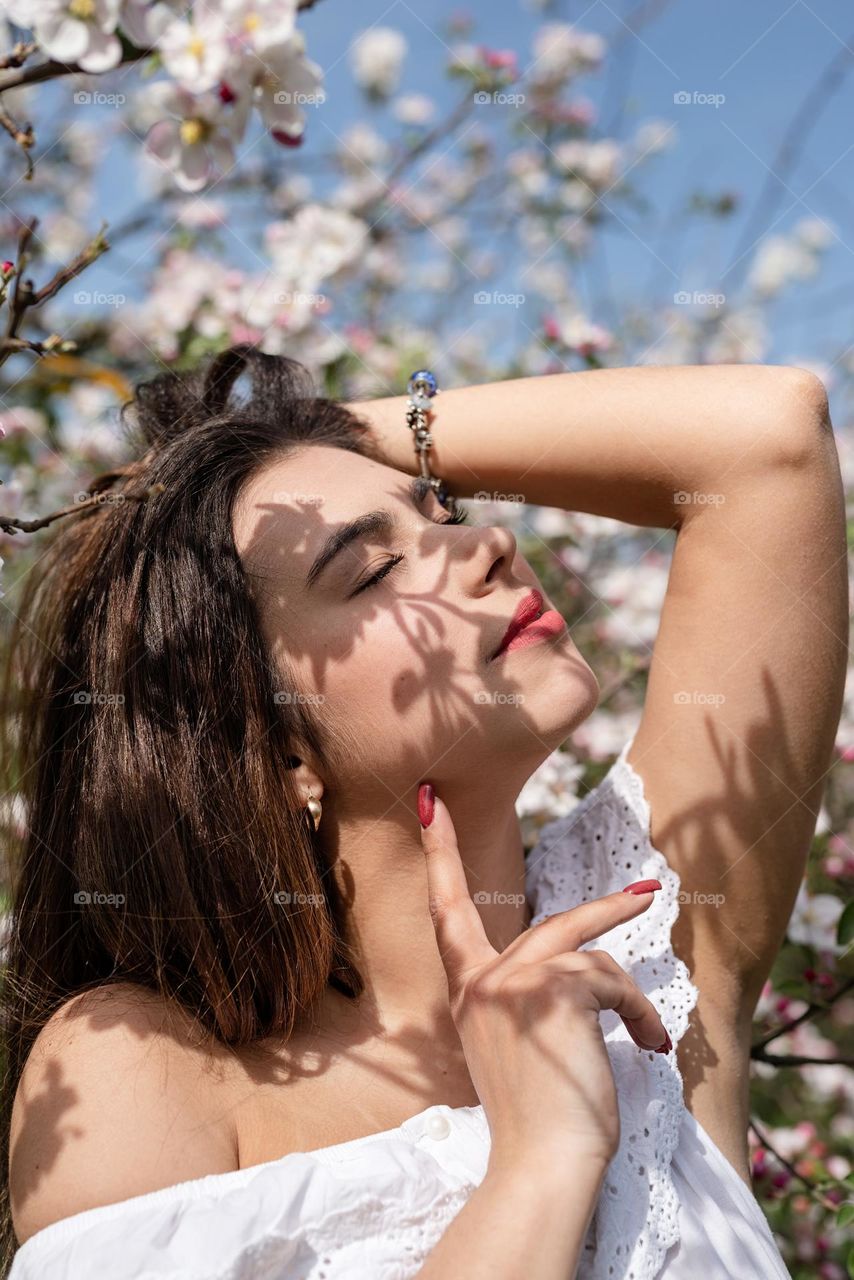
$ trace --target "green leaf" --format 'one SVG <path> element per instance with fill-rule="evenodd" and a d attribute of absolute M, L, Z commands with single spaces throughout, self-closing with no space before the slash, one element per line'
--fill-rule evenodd
<path fill-rule="evenodd" d="M 854 1280 L 854 1247 L 853 1245 L 848 1254 L 846 1266 L 849 1277 Z"/>
<path fill-rule="evenodd" d="M 854 1221 L 854 1202 L 847 1202 L 840 1207 L 837 1213 L 836 1222 L 839 1227 L 847 1226 L 850 1222 Z"/>
<path fill-rule="evenodd" d="M 841 946 L 846 946 L 854 940 L 854 898 L 846 906 L 843 911 L 838 923 L 837 936 L 837 943 Z"/>

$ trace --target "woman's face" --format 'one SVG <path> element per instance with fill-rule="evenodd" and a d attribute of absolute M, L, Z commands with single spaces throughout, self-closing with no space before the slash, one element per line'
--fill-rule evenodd
<path fill-rule="evenodd" d="M 279 665 L 315 717 L 346 734 L 346 760 L 324 784 L 342 802 L 382 813 L 426 776 L 438 786 L 470 776 L 520 788 L 536 767 L 596 707 L 600 690 L 595 676 L 567 632 L 490 660 L 522 599 L 541 584 L 518 552 L 513 532 L 498 526 L 441 525 L 449 514 L 430 490 L 416 506 L 410 494 L 413 477 L 346 450 L 312 444 L 268 466 L 243 490 L 235 512 L 235 541 L 258 600 L 265 634 Z M 328 540 L 353 521 L 380 510 L 388 514 L 388 525 L 333 547 Z"/>

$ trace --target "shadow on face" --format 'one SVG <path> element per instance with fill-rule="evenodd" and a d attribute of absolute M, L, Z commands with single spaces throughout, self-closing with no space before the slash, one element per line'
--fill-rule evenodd
<path fill-rule="evenodd" d="M 596 707 L 600 690 L 594 674 L 567 632 L 492 659 L 521 600 L 540 584 L 508 528 L 446 523 L 448 513 L 431 490 L 414 502 L 411 476 L 347 450 L 310 444 L 263 469 L 244 489 L 234 514 L 235 541 L 253 588 L 271 654 L 313 712 L 350 744 L 335 779 L 336 793 L 368 811 L 376 805 L 384 810 L 425 775 L 438 783 L 491 770 L 494 784 L 520 789 L 532 772 Z"/>

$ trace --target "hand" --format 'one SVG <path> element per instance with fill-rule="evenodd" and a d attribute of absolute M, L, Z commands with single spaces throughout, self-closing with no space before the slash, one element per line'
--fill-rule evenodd
<path fill-rule="evenodd" d="M 619 1116 L 614 1078 L 599 1019 L 601 1009 L 615 1009 L 640 1047 L 668 1050 L 671 1045 L 656 1008 L 612 957 L 603 950 L 578 951 L 581 945 L 648 909 L 655 890 L 640 894 L 617 892 L 554 915 L 518 936 L 499 954 L 489 942 L 469 889 L 448 808 L 436 796 L 432 823 L 421 831 L 426 858 L 430 910 L 448 983 L 450 1007 L 473 1083 L 489 1120 L 494 1157 L 515 1159 L 523 1155 L 573 1151 L 597 1160 L 611 1160 L 619 1141 Z"/>

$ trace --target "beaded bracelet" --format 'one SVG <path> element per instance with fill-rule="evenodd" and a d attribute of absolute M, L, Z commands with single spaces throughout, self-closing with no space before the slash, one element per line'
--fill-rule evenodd
<path fill-rule="evenodd" d="M 413 372 L 408 381 L 407 389 L 409 394 L 406 417 L 407 426 L 413 431 L 415 448 L 418 457 L 421 476 L 428 479 L 440 502 L 453 514 L 456 510 L 456 501 L 440 478 L 430 472 L 428 454 L 433 442 L 427 423 L 429 414 L 432 418 L 431 401 L 439 392 L 436 376 L 429 370 L 422 369 Z"/>

